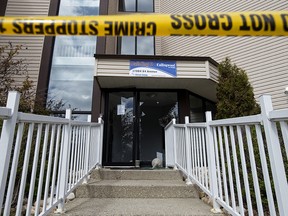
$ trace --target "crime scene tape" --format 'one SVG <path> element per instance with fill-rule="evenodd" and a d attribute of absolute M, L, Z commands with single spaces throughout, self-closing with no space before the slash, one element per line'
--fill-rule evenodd
<path fill-rule="evenodd" d="M 264 11 L 262 12 L 247 12 L 188 14 L 139 14 L 96 16 L 86 16 L 78 17 L 74 16 L 64 17 L 58 16 L 50 17 L 0 17 L 0 35 L 44 35 L 48 36 L 65 35 L 76 35 L 113 36 L 200 36 L 204 35 L 215 36 L 288 36 L 288 11 Z"/>

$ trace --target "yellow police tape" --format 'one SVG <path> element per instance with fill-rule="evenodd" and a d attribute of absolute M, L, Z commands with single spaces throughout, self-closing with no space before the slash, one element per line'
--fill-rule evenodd
<path fill-rule="evenodd" d="M 57 16 L 53 17 L 0 17 L 0 35 L 45 35 L 49 36 L 60 35 L 84 35 L 107 36 L 189 36 L 194 35 L 231 36 L 288 36 L 288 11 L 265 11 L 263 12 L 243 12 L 195 14 L 178 15 L 156 14 L 136 14 L 122 15 L 100 16 L 90 16 L 76 17 L 72 16 L 66 17 Z"/>

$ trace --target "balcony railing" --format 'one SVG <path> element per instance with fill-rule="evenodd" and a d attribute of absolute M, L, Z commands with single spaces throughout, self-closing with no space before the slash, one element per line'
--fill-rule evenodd
<path fill-rule="evenodd" d="M 2 131 L 0 139 L 0 144 L 1 148 L 0 155 L 0 215 L 32 215 L 46 215 L 54 209 L 57 208 L 60 213 L 64 208 L 65 199 L 78 185 L 86 181 L 90 173 L 97 165 L 101 166 L 102 155 L 103 120 L 99 119 L 98 123 L 71 121 L 71 110 L 66 110 L 66 118 L 61 118 L 22 113 L 18 112 L 19 98 L 19 93 L 15 92 L 9 94 L 6 108 L 0 107 L 0 119 L 4 119 L 2 126 Z"/>
<path fill-rule="evenodd" d="M 182 171 L 187 176 L 187 181 L 197 184 L 213 202 L 213 210 L 216 212 L 223 208 L 232 215 L 287 215 L 288 211 L 287 199 L 288 197 L 288 185 L 287 181 L 288 173 L 288 109 L 273 111 L 271 97 L 265 95 L 260 98 L 262 112 L 258 115 L 229 119 L 212 121 L 210 112 L 206 112 L 206 122 L 202 123 L 194 123 L 190 124 L 186 119 L 186 124 L 175 124 L 174 120 L 165 128 L 166 154 L 166 166 L 174 166 Z"/>

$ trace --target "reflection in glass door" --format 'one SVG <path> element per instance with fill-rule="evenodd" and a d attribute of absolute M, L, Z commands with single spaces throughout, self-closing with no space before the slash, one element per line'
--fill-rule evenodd
<path fill-rule="evenodd" d="M 106 161 L 111 165 L 134 165 L 134 128 L 134 92 L 109 92 L 108 113 L 107 137 L 106 148 Z"/>
<path fill-rule="evenodd" d="M 139 158 L 142 165 L 151 165 L 152 160 L 157 157 L 157 153 L 162 155 L 162 161 L 164 158 L 165 151 L 164 134 L 164 129 L 169 122 L 174 118 L 177 119 L 178 117 L 178 107 L 177 92 L 140 92 L 139 110 L 138 114 L 139 120 Z"/>

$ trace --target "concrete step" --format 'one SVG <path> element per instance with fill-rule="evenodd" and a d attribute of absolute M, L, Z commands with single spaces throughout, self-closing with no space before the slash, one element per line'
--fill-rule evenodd
<path fill-rule="evenodd" d="M 148 216 L 162 215 L 169 216 L 175 215 L 180 216 L 188 216 L 215 215 L 210 212 L 211 207 L 206 204 L 198 199 L 189 198 L 183 199 L 180 198 L 168 199 L 111 199 L 79 198 L 65 204 L 66 211 L 64 215 L 74 216 L 79 215 L 92 216 L 96 215 L 101 216 L 120 216 L 127 215 L 131 216 L 135 215 L 139 216 L 143 215 Z"/>
<path fill-rule="evenodd" d="M 100 170 L 96 170 L 91 174 L 91 178 L 93 179 L 104 180 L 171 180 L 182 179 L 182 177 L 179 171 L 175 170 L 164 169 L 148 170 L 120 170 L 106 169 L 102 169 Z"/>
<path fill-rule="evenodd" d="M 162 215 L 214 215 L 209 211 L 212 208 L 199 199 L 199 193 L 194 185 L 186 185 L 178 171 L 168 170 L 113 170 L 106 169 L 94 172 L 88 184 L 84 184 L 78 187 L 75 191 L 76 199 L 65 204 L 66 213 L 64 215 L 76 216 L 77 215 L 100 215 L 106 216 L 135 215 L 139 216 Z"/>
<path fill-rule="evenodd" d="M 194 186 L 191 185 L 187 186 L 184 181 L 176 180 L 103 180 L 101 181 L 93 180 L 86 184 L 82 185 L 77 188 L 75 192 L 77 198 L 198 198 L 199 195 Z"/>

